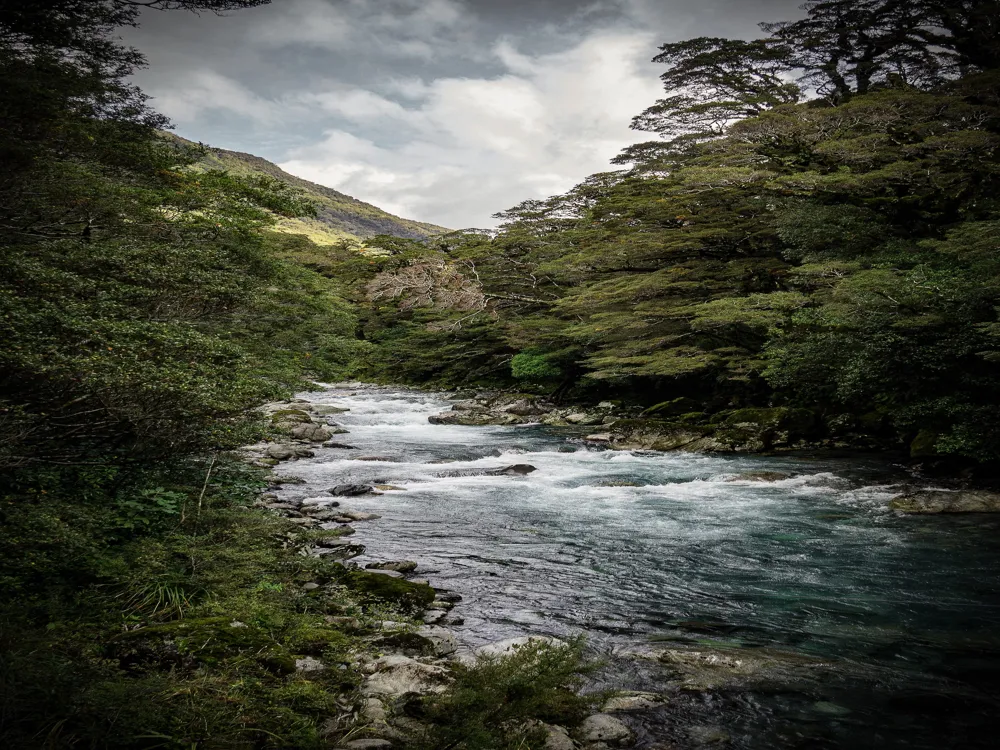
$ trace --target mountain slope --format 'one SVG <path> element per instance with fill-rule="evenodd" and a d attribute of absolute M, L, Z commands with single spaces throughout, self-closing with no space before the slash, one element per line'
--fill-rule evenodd
<path fill-rule="evenodd" d="M 289 233 L 305 235 L 318 244 L 328 245 L 347 239 L 365 239 L 382 234 L 411 239 L 421 239 L 449 231 L 443 227 L 397 217 L 375 206 L 332 189 L 289 174 L 273 163 L 255 155 L 218 148 L 208 147 L 206 155 L 198 164 L 205 169 L 223 169 L 238 175 L 267 174 L 305 192 L 317 204 L 317 216 L 313 219 L 287 219 L 280 222 L 278 228 Z"/>

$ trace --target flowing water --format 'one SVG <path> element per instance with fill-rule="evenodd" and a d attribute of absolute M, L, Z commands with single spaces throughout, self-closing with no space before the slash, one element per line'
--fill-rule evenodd
<path fill-rule="evenodd" d="M 630 719 L 643 747 L 832 748 L 971 748 L 1000 746 L 996 721 L 1000 672 L 1000 517 L 902 517 L 887 508 L 903 477 L 881 460 L 724 456 L 603 450 L 583 444 L 580 431 L 539 426 L 473 427 L 430 425 L 426 417 L 451 407 L 441 394 L 365 387 L 307 393 L 308 399 L 350 409 L 332 418 L 351 433 L 336 437 L 356 449 L 318 449 L 314 458 L 282 465 L 281 472 L 301 476 L 308 484 L 285 486 L 284 495 L 328 498 L 325 488 L 344 483 L 388 483 L 406 490 L 344 500 L 345 507 L 382 514 L 381 521 L 354 524 L 369 553 L 354 562 L 406 559 L 418 561 L 420 575 L 465 597 L 454 613 L 465 620 L 453 630 L 471 646 L 528 633 L 562 636 L 585 635 L 591 651 L 606 660 L 594 686 L 656 691 L 668 695 L 667 705 Z M 636 655 L 667 647 L 736 659 L 762 655 L 779 660 L 773 674 L 700 680 Z M 523 476 L 473 474 L 514 464 L 530 464 L 538 470 Z M 784 472 L 789 478 L 769 483 L 738 478 L 747 471 Z"/>

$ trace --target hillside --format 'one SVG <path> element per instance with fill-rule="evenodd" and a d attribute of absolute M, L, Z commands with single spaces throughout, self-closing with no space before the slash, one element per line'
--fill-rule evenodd
<path fill-rule="evenodd" d="M 284 219 L 279 224 L 279 230 L 307 236 L 314 242 L 321 245 L 333 244 L 344 239 L 366 239 L 381 234 L 410 239 L 423 239 L 450 230 L 438 226 L 397 217 L 375 206 L 335 190 L 289 174 L 273 163 L 255 155 L 213 147 L 209 147 L 207 154 L 198 164 L 205 169 L 222 169 L 238 175 L 266 174 L 304 192 L 317 206 L 317 218 Z"/>

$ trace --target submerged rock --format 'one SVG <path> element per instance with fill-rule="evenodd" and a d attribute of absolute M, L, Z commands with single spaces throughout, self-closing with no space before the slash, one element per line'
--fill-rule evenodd
<path fill-rule="evenodd" d="M 731 482 L 745 481 L 768 482 L 775 482 L 785 480 L 791 478 L 791 474 L 785 472 L 769 471 L 752 471 L 750 472 L 745 472 L 727 479 L 724 481 Z"/>
<path fill-rule="evenodd" d="M 963 490 L 954 491 L 940 490 L 920 490 L 897 496 L 890 501 L 890 508 L 909 514 L 924 514 L 1000 512 L 1000 493 L 987 491 Z"/>
<path fill-rule="evenodd" d="M 694 691 L 795 684 L 822 678 L 833 665 L 816 658 L 765 648 L 678 648 L 667 648 L 658 652 L 658 659 L 680 682 L 682 688 Z"/>

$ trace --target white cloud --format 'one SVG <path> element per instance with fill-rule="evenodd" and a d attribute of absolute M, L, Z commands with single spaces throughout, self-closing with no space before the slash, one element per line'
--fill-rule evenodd
<path fill-rule="evenodd" d="M 218 110 L 237 114 L 266 125 L 275 123 L 279 117 L 278 104 L 258 96 L 245 86 L 229 78 L 209 70 L 191 71 L 173 85 L 161 88 L 155 92 L 155 105 L 157 109 L 168 114 L 172 120 L 180 124 L 195 123 L 207 112 Z"/>
<path fill-rule="evenodd" d="M 329 129 L 320 143 L 294 150 L 281 166 L 292 173 L 330 186 L 403 215 L 454 227 L 493 225 L 492 214 L 525 199 L 541 197 L 568 189 L 592 172 L 608 170 L 608 160 L 638 136 L 627 128 L 631 118 L 659 96 L 659 82 L 648 61 L 654 38 L 643 32 L 594 32 L 564 52 L 542 55 L 522 54 L 510 40 L 497 44 L 492 51 L 508 72 L 492 78 L 446 77 L 416 86 L 404 81 L 389 82 L 385 93 L 390 95 L 405 87 L 411 101 L 406 108 L 388 96 L 357 88 L 312 94 L 306 98 L 343 121 Z"/>

